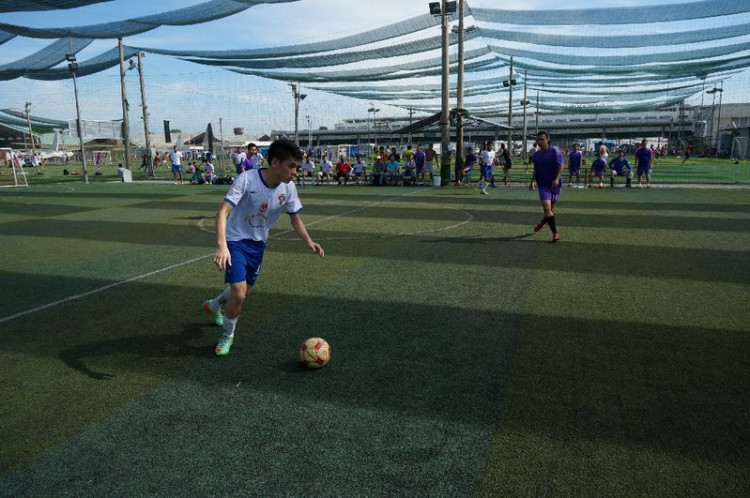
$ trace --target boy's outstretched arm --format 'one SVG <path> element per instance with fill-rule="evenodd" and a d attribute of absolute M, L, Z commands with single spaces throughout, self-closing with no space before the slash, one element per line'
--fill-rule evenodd
<path fill-rule="evenodd" d="M 301 239 L 306 243 L 310 250 L 317 254 L 322 258 L 324 257 L 324 250 L 319 244 L 314 242 L 309 235 L 303 222 L 298 214 L 290 215 L 290 219 L 292 226 Z"/>

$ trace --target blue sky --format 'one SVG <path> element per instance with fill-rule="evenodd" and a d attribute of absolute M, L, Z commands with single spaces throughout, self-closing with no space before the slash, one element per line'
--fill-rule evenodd
<path fill-rule="evenodd" d="M 399 0 L 360 1 L 342 0 L 301 0 L 297 2 L 257 6 L 231 17 L 195 26 L 162 27 L 124 40 L 127 45 L 161 48 L 232 49 L 267 47 L 333 39 L 371 29 L 428 12 L 427 1 Z M 169 119 L 181 129 L 201 129 L 206 121 L 217 122 L 221 116 L 227 130 L 238 125 L 253 133 L 293 127 L 293 101 L 286 83 L 230 74 L 226 71 L 149 54 L 144 61 L 152 131 L 161 124 L 161 119 Z M 203 2 L 186 0 L 145 1 L 141 0 L 116 0 L 106 3 L 65 11 L 1 14 L 0 22 L 40 27 L 63 27 L 95 24 L 164 12 Z M 34 114 L 61 119 L 73 119 L 75 110 L 71 103 L 72 84 L 68 82 L 36 82 L 28 80 L 17 80 L 12 82 L 0 82 L 0 107 L 21 108 L 26 101 L 32 102 Z M 306 128 L 309 115 L 311 127 L 330 126 L 343 117 L 366 118 L 369 103 L 312 90 L 300 108 L 300 129 Z M 82 116 L 89 119 L 116 119 L 120 116 L 118 70 L 112 69 L 101 74 L 79 79 L 82 101 Z M 527 0 L 523 1 L 469 0 L 469 6 L 477 7 L 533 10 L 561 8 L 560 0 Z M 31 54 L 51 41 L 16 38 L 0 47 L 0 65 Z M 749 101 L 747 74 L 725 83 L 724 101 Z M 128 75 L 128 89 L 131 105 L 131 124 L 139 119 L 137 79 L 134 71 Z M 613 7 L 686 3 L 678 0 L 610 0 L 606 6 Z M 79 54 L 80 61 L 115 46 L 114 41 L 95 42 Z M 604 7 L 602 2 L 590 0 L 564 1 L 564 9 Z M 383 113 L 404 115 L 404 111 L 379 103 Z M 167 103 L 176 93 L 186 96 L 182 101 Z M 699 96 L 691 102 L 701 103 Z"/>

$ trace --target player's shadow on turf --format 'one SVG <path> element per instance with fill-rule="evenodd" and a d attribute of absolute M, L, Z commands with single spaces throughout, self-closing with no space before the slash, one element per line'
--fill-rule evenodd
<path fill-rule="evenodd" d="M 87 360 L 100 364 L 109 357 L 118 365 L 117 370 L 121 370 L 120 365 L 126 362 L 128 366 L 142 367 L 145 359 L 170 359 L 187 357 L 202 358 L 210 358 L 213 353 L 211 346 L 190 344 L 191 341 L 199 340 L 207 333 L 207 329 L 217 329 L 204 324 L 187 324 L 184 328 L 182 333 L 175 335 L 145 335 L 124 337 L 120 339 L 100 341 L 79 345 L 62 351 L 58 356 L 68 367 L 96 380 L 107 380 L 117 375 L 97 370 L 87 364 Z M 133 357 L 137 357 L 136 361 L 128 360 Z"/>

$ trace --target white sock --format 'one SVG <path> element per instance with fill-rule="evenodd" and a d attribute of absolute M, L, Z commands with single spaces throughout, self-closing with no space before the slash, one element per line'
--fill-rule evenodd
<path fill-rule="evenodd" d="M 224 316 L 223 321 L 223 328 L 224 330 L 223 335 L 227 337 L 233 337 L 234 333 L 237 321 L 238 321 L 239 317 L 233 318 L 235 319 L 230 319 Z"/>
<path fill-rule="evenodd" d="M 212 311 L 217 312 L 226 305 L 229 300 L 231 293 L 231 287 L 226 287 L 217 297 L 210 301 L 209 306 Z"/>

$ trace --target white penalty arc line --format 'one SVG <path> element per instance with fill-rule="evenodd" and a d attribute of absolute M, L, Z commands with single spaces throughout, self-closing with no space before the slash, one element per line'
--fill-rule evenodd
<path fill-rule="evenodd" d="M 29 315 L 40 312 L 59 305 L 100 293 L 113 288 L 130 283 L 177 268 L 191 264 L 215 255 L 212 253 L 163 268 L 116 282 L 72 296 L 68 297 L 27 310 L 5 317 L 0 318 L 0 324 L 4 323 Z M 413 194 L 423 190 L 421 189 L 389 200 L 378 202 L 343 213 L 309 223 L 308 226 L 328 221 L 380 204 Z M 294 231 L 292 228 L 273 235 L 270 237 L 277 237 Z M 200 226 L 206 218 L 203 218 L 199 223 Z M 204 228 L 201 229 L 208 231 Z"/>

